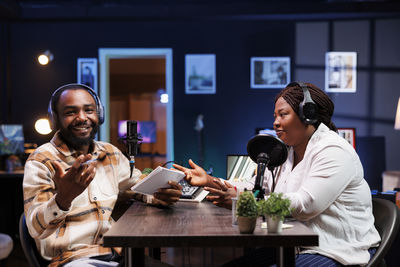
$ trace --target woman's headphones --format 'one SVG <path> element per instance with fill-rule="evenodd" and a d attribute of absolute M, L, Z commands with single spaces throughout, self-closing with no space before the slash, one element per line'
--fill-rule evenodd
<path fill-rule="evenodd" d="M 312 99 L 311 95 L 306 84 L 302 82 L 292 82 L 291 85 L 298 85 L 302 89 L 304 97 L 303 96 L 303 100 L 299 105 L 299 116 L 300 118 L 304 123 L 312 125 L 316 123 L 318 119 L 318 109 L 316 104 Z"/>
<path fill-rule="evenodd" d="M 99 125 L 101 125 L 104 121 L 104 108 L 99 98 L 96 93 L 93 89 L 86 85 L 75 83 L 71 83 L 73 84 L 67 84 L 60 87 L 54 91 L 51 97 L 48 107 L 48 115 L 50 119 L 51 123 L 52 126 L 56 125 L 56 120 L 57 122 L 55 111 L 54 103 L 53 103 L 55 96 L 61 94 L 63 91 L 71 89 L 81 89 L 85 90 L 90 93 L 90 94 L 94 99 L 96 103 L 96 109 L 98 116 L 99 121 Z"/>

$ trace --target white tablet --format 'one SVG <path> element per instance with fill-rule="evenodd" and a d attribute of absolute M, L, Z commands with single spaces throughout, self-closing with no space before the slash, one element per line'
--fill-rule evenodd
<path fill-rule="evenodd" d="M 170 186 L 167 181 L 174 181 L 178 182 L 186 176 L 182 171 L 176 170 L 172 170 L 159 166 L 148 175 L 132 187 L 131 190 L 145 194 L 149 194 L 151 195 L 155 192 L 160 188 L 169 188 Z"/>

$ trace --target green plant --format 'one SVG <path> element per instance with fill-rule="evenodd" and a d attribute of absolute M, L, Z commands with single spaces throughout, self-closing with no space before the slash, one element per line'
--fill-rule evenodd
<path fill-rule="evenodd" d="M 251 191 L 243 191 L 245 192 L 241 193 L 237 202 L 237 216 L 248 217 L 257 217 L 258 215 L 258 209 L 256 201 Z"/>
<path fill-rule="evenodd" d="M 263 200 L 259 201 L 258 206 L 258 211 L 260 215 L 268 215 L 276 219 L 284 220 L 286 216 L 290 215 L 293 210 L 290 206 L 291 202 L 290 199 L 283 197 L 283 193 L 278 193 L 272 192 L 266 200 Z"/>

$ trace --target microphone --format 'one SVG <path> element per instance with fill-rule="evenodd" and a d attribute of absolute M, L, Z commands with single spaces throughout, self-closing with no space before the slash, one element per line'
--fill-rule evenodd
<path fill-rule="evenodd" d="M 257 172 L 255 184 L 253 189 L 253 193 L 257 192 L 256 199 L 260 199 L 264 198 L 265 189 L 263 189 L 264 177 L 264 173 L 267 167 L 271 171 L 273 179 L 272 192 L 274 191 L 275 187 L 275 179 L 273 169 L 281 165 L 286 161 L 288 154 L 287 148 L 285 143 L 278 138 L 272 135 L 268 134 L 260 134 L 255 136 L 249 140 L 247 146 L 247 150 L 248 154 L 253 161 L 257 163 Z"/>
<path fill-rule="evenodd" d="M 127 123 L 127 132 L 126 141 L 127 149 L 127 153 L 129 157 L 130 171 L 130 177 L 132 177 L 133 170 L 135 165 L 135 156 L 137 155 L 139 142 L 142 141 L 140 134 L 137 133 L 137 121 L 132 120 L 128 120 Z"/>

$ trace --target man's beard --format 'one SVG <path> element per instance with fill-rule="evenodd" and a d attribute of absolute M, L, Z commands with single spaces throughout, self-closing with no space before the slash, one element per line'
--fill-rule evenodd
<path fill-rule="evenodd" d="M 98 124 L 91 122 L 93 123 L 89 123 L 85 122 L 87 123 L 81 123 L 74 125 L 70 124 L 67 128 L 61 127 L 60 128 L 60 132 L 64 140 L 67 144 L 75 149 L 79 149 L 83 146 L 90 145 L 94 139 L 96 134 L 97 134 L 98 128 Z M 91 124 L 91 128 L 92 128 L 89 136 L 85 138 L 79 137 L 74 134 L 72 130 L 73 127 L 86 126 L 89 124 Z"/>

